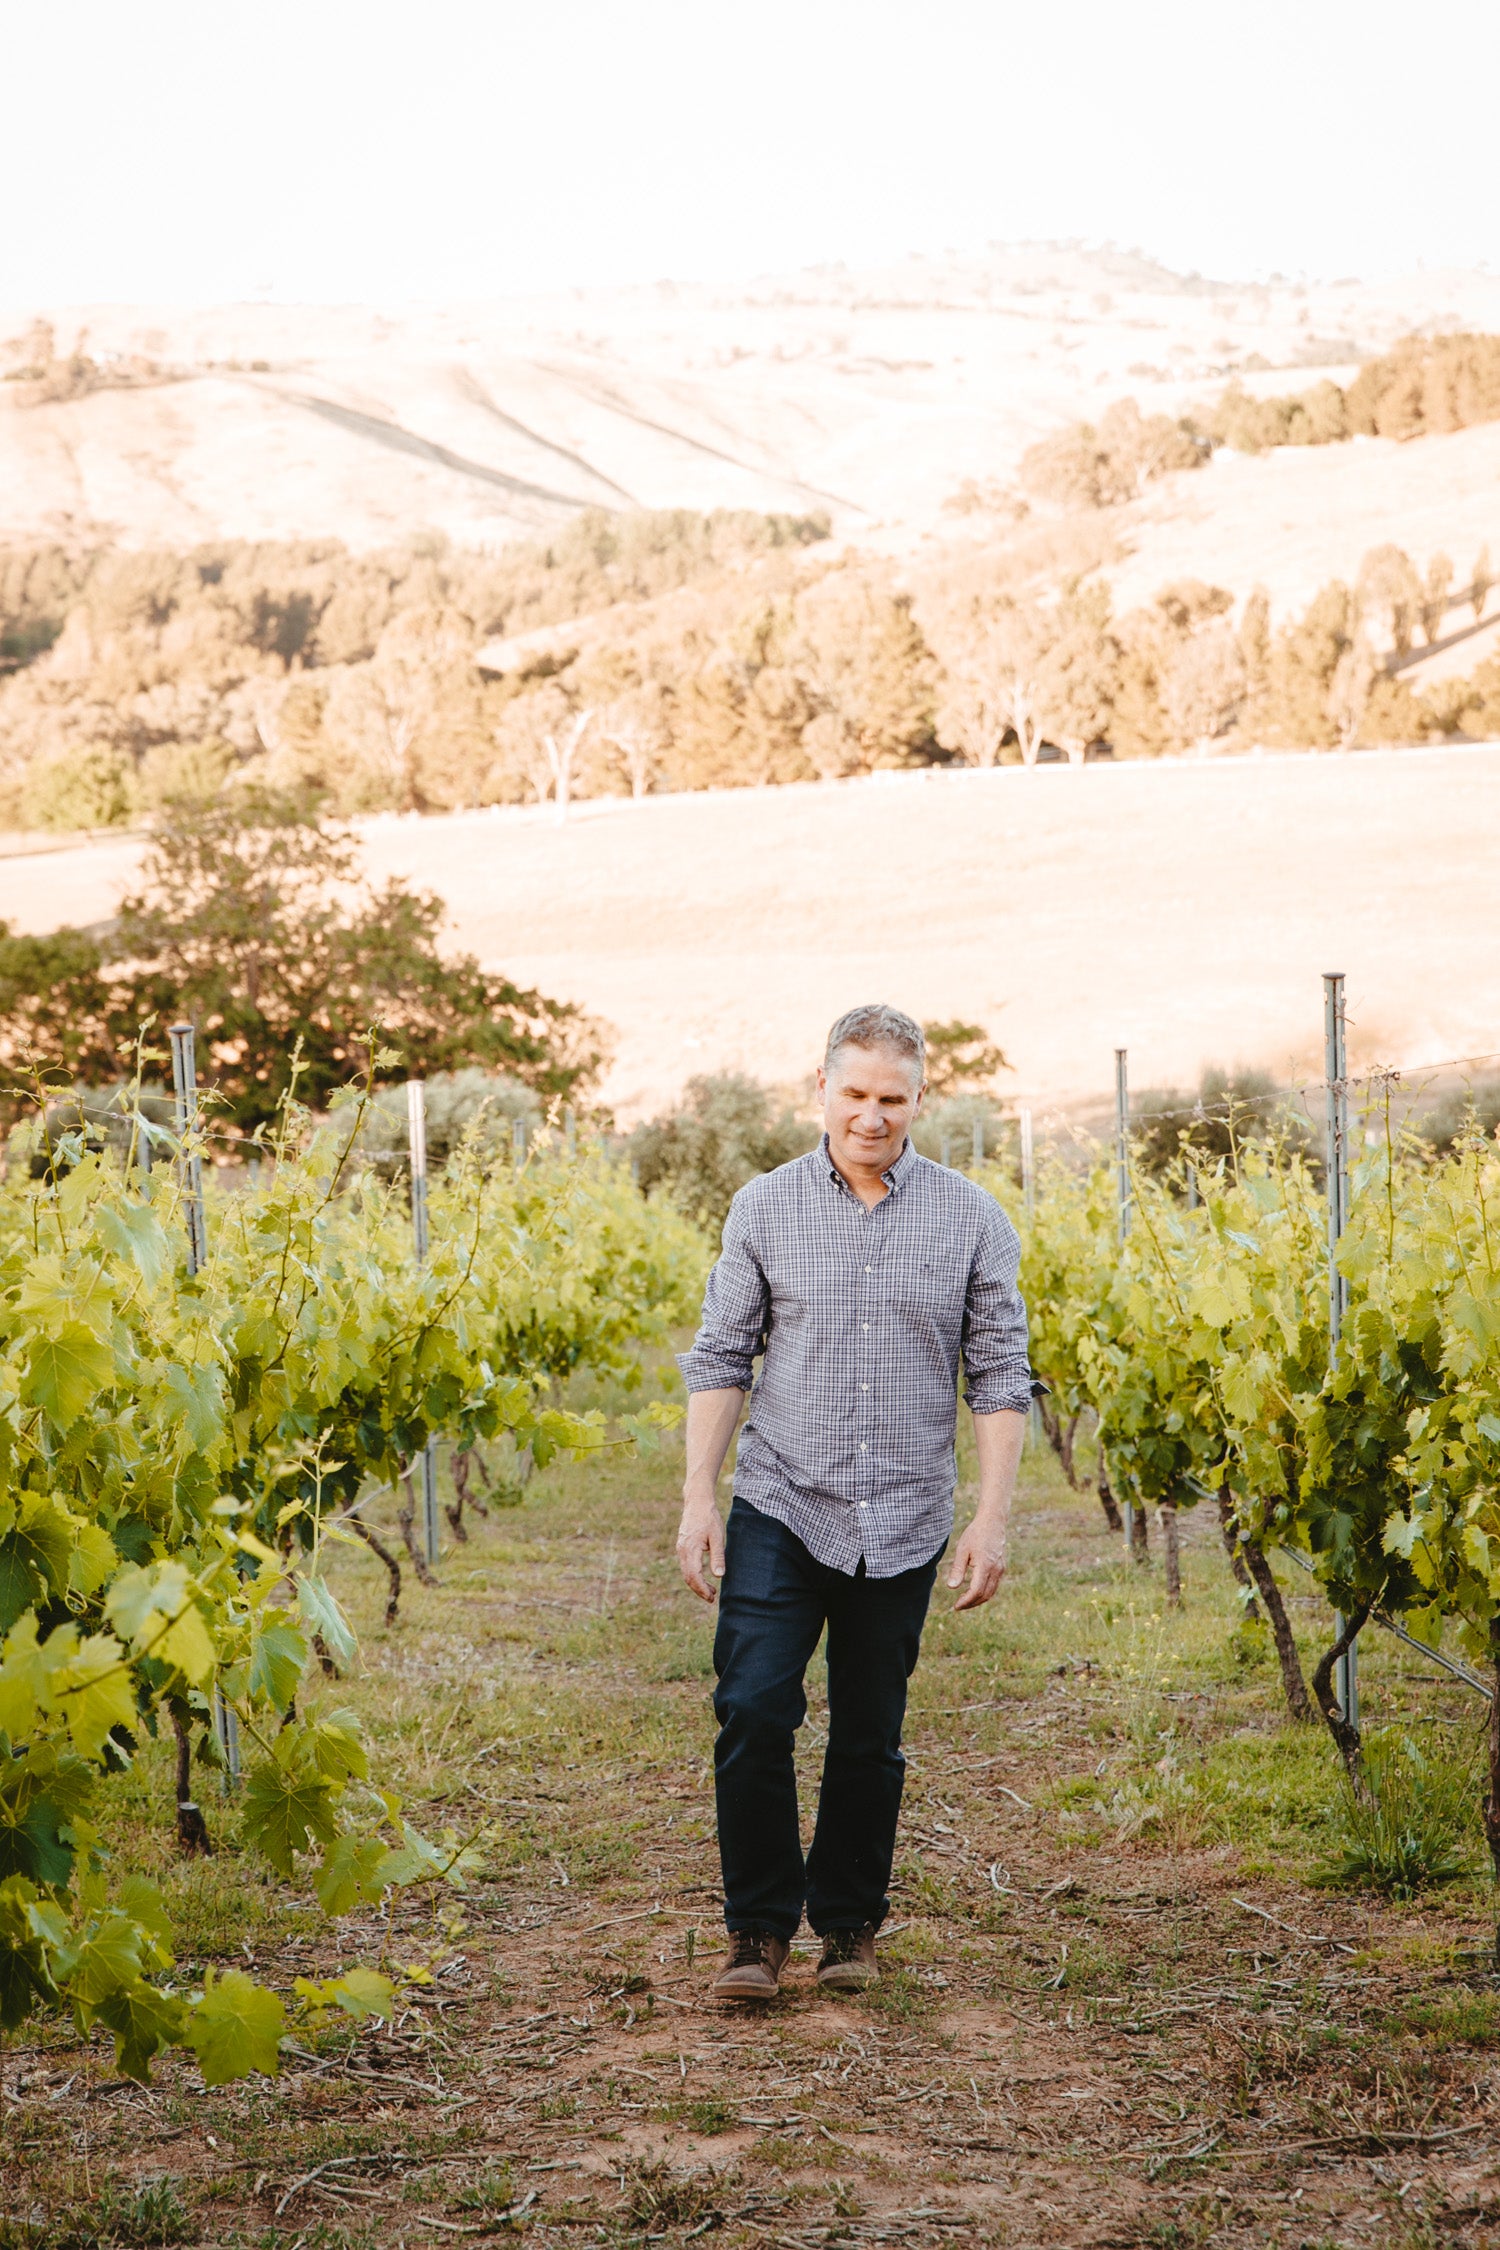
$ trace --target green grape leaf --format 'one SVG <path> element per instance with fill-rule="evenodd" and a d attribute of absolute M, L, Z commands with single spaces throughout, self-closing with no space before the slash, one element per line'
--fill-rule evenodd
<path fill-rule="evenodd" d="M 119 1632 L 137 1645 L 151 1637 L 157 1618 L 176 1616 L 188 1599 L 189 1574 L 184 1564 L 173 1559 L 121 1570 L 111 1587 L 105 1603 L 106 1615 Z"/>
<path fill-rule="evenodd" d="M 303 1617 L 312 1632 L 321 1636 L 331 1658 L 340 1672 L 346 1672 L 352 1665 L 357 1654 L 357 1642 L 344 1614 L 325 1582 L 319 1577 L 303 1575 L 297 1579 L 298 1602 Z"/>
<path fill-rule="evenodd" d="M 188 2010 L 182 1999 L 162 1993 L 143 1978 L 109 1992 L 95 2010 L 97 2018 L 115 2035 L 117 2067 L 122 2074 L 140 2083 L 148 2080 L 151 2061 L 167 2046 L 182 2043 Z"/>
<path fill-rule="evenodd" d="M 70 1429 L 101 1390 L 108 1388 L 115 1374 L 114 1353 L 106 1340 L 78 1319 L 64 1320 L 54 1333 L 37 1335 L 31 1345 L 28 1361 L 31 1391 L 47 1417 L 62 1431 Z"/>
<path fill-rule="evenodd" d="M 73 1543 L 73 1527 L 62 1511 L 43 1495 L 22 1494 L 13 1527 L 0 1541 L 0 1630 L 8 1630 L 24 1612 L 51 1592 L 58 1592 L 67 1586 Z"/>
<path fill-rule="evenodd" d="M 330 2009 L 336 2008 L 360 2022 L 375 2015 L 389 2022 L 394 2014 L 395 1990 L 392 1980 L 377 1971 L 357 1967 L 333 1978 L 319 1982 L 300 1977 L 295 1980 L 295 1989 L 315 2024 L 320 2023 Z"/>
<path fill-rule="evenodd" d="M 252 1701 L 267 1701 L 282 1712 L 290 1706 L 309 1656 L 308 1642 L 298 1628 L 286 1621 L 283 1612 L 273 1611 L 262 1620 L 257 1620 L 252 1635 L 248 1690 Z"/>
<path fill-rule="evenodd" d="M 368 1775 L 368 1762 L 357 1717 L 350 1711 L 340 1710 L 306 1724 L 302 1739 L 303 1752 L 317 1771 L 332 1783 L 340 1784 L 351 1778 L 365 1779 Z"/>
<path fill-rule="evenodd" d="M 361 1837 L 346 1834 L 336 1837 L 328 1848 L 323 1861 L 314 1878 L 314 1885 L 321 1907 L 330 1918 L 349 1913 L 356 1903 L 373 1903 L 385 1890 L 384 1868 L 392 1853 L 378 1835 Z"/>
<path fill-rule="evenodd" d="M 34 1886 L 23 1877 L 13 1875 L 0 1884 L 0 2028 L 10 2030 L 20 2026 L 36 2004 L 56 2003 L 57 1993 L 50 1971 L 50 1945 L 30 1910 L 37 1894 Z"/>
<path fill-rule="evenodd" d="M 53 1693 L 66 1718 L 74 1746 L 84 1757 L 97 1758 L 114 1726 L 133 1727 L 138 1720 L 132 1678 L 120 1643 L 111 1635 L 90 1635 L 53 1677 Z"/>
<path fill-rule="evenodd" d="M 68 1998 L 90 2012 L 113 1991 L 140 1979 L 140 1932 L 132 1920 L 121 1913 L 109 1913 L 69 1941 L 56 1958 L 55 1973 Z"/>
<path fill-rule="evenodd" d="M 114 1205 L 99 1205 L 94 1214 L 95 1231 L 108 1250 L 136 1267 L 149 1283 L 157 1282 L 166 1269 L 169 1253 L 165 1234 L 152 1208 L 145 1204 L 122 1202 Z"/>
<path fill-rule="evenodd" d="M 206 1973 L 203 1997 L 188 2010 L 184 2027 L 186 2041 L 197 2055 L 206 2085 L 214 2087 L 254 2072 L 274 2077 L 278 2068 L 279 2044 L 286 2027 L 281 1998 L 236 1969 L 215 1978 L 211 1970 Z"/>
<path fill-rule="evenodd" d="M 119 1565 L 119 1553 L 111 1537 L 98 1524 L 84 1523 L 75 1528 L 67 1576 L 67 1588 L 70 1593 L 85 1596 L 93 1594 L 109 1581 Z"/>
<path fill-rule="evenodd" d="M 197 1605 L 190 1603 L 179 1614 L 152 1647 L 151 1653 L 159 1661 L 178 1670 L 188 1682 L 195 1686 L 201 1685 L 215 1668 L 216 1651 L 207 1626 Z"/>
<path fill-rule="evenodd" d="M 252 1768 L 246 1782 L 243 1821 L 245 1835 L 283 1875 L 291 1876 L 295 1853 L 308 1849 L 310 1838 L 327 1846 L 337 1831 L 330 1785 L 322 1776 L 290 1773 L 275 1760 L 261 1759 Z"/>
<path fill-rule="evenodd" d="M 173 1958 L 173 1929 L 159 1887 L 146 1876 L 130 1875 L 119 1885 L 119 1911 L 128 1915 L 148 1933 L 151 1949 L 161 1966 L 170 1966 Z"/>
<path fill-rule="evenodd" d="M 223 1425 L 223 1407 L 218 1372 L 210 1367 L 199 1367 L 191 1371 L 173 1365 L 167 1372 L 166 1389 L 171 1408 L 181 1420 L 191 1444 L 196 1451 L 206 1452 L 220 1435 Z"/>

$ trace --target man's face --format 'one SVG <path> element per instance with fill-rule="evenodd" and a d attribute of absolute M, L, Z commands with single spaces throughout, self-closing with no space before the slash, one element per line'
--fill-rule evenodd
<path fill-rule="evenodd" d="M 884 1170 L 897 1157 L 926 1090 L 915 1063 L 892 1049 L 844 1046 L 828 1068 L 818 1070 L 818 1089 L 832 1156 L 837 1163 Z"/>

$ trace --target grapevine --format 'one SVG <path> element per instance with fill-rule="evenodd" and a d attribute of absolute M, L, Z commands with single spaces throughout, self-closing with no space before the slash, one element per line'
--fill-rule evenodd
<path fill-rule="evenodd" d="M 329 1916 L 410 1886 L 464 1885 L 478 1864 L 479 1836 L 422 1834 L 375 1779 L 353 1715 L 297 1706 L 316 1656 L 345 1672 L 358 1652 L 323 1565 L 369 1485 L 392 1480 L 432 1436 L 465 1444 L 507 1433 L 540 1458 L 561 1447 L 583 1455 L 612 1441 L 600 1415 L 571 1414 L 554 1395 L 556 1377 L 583 1366 L 630 1371 L 634 1347 L 685 1316 L 701 1278 L 705 1245 L 669 1208 L 648 1207 L 602 1158 L 489 1172 L 468 1152 L 432 1196 L 430 1257 L 415 1267 L 403 1194 L 367 1173 L 349 1173 L 349 1120 L 319 1123 L 287 1107 L 262 1189 L 210 1196 L 207 1261 L 189 1276 L 176 1173 L 121 1165 L 78 1141 L 45 1179 L 8 1182 L 0 1206 L 0 2029 L 44 2007 L 113 2033 L 120 2071 L 141 2078 L 166 2046 L 191 2048 L 208 2083 L 275 2068 L 289 2003 L 237 1970 L 179 1990 L 162 1898 L 143 1878 L 111 1882 L 97 1827 L 110 1781 L 165 1724 L 188 1754 L 215 1755 L 214 1705 L 233 1713 L 248 1754 L 241 1804 L 243 1838 L 284 1877 L 306 1880 Z M 391 1979 L 363 1969 L 298 1987 L 290 2006 L 298 2021 L 391 2014 Z M 661 1402 L 628 1419 L 627 1440 L 648 1437 L 676 1411 Z M 179 1802 L 184 1842 L 204 1841 Z"/>

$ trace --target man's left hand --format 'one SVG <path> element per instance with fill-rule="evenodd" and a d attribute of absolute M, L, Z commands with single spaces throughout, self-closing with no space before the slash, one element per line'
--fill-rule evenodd
<path fill-rule="evenodd" d="M 949 1588 L 959 1588 L 967 1574 L 969 1582 L 954 1606 L 957 1612 L 981 1607 L 992 1599 L 1006 1573 L 1007 1563 L 1005 1528 L 976 1517 L 959 1538 L 947 1579 Z"/>

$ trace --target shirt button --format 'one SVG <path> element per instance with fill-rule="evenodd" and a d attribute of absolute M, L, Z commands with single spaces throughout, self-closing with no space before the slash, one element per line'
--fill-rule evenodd
<path fill-rule="evenodd" d="M 862 1383 L 860 1387 L 863 1392 L 868 1392 L 869 1387 L 868 1383 Z"/>
<path fill-rule="evenodd" d="M 865 1511 L 868 1507 L 868 1503 L 858 1503 L 860 1510 Z"/>
<path fill-rule="evenodd" d="M 867 1448 L 865 1441 L 861 1441 L 860 1450 L 866 1450 Z"/>
<path fill-rule="evenodd" d="M 863 1332 L 868 1333 L 869 1323 L 863 1323 L 862 1326 Z"/>
<path fill-rule="evenodd" d="M 864 1270 L 867 1273 L 871 1272 L 872 1269 L 870 1265 L 867 1264 Z"/>

